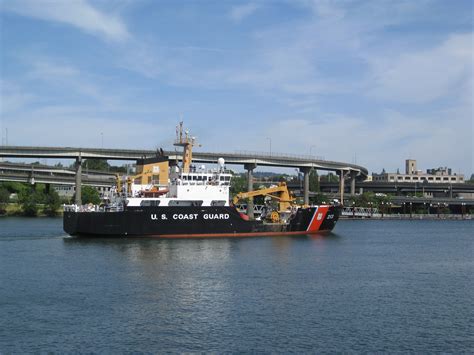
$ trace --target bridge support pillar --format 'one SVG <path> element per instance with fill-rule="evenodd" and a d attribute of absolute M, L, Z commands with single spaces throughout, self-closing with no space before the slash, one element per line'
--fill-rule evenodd
<path fill-rule="evenodd" d="M 350 182 L 351 184 L 350 189 L 350 193 L 352 196 L 355 195 L 356 187 L 356 180 L 357 172 L 353 171 L 351 171 L 350 174 Z"/>
<path fill-rule="evenodd" d="M 304 175 L 304 184 L 303 188 L 304 202 L 305 205 L 309 205 L 309 176 L 311 169 L 312 168 L 300 168 L 300 170 Z"/>
<path fill-rule="evenodd" d="M 76 170 L 75 181 L 75 204 L 78 205 L 82 205 L 81 189 L 82 181 L 82 159 L 80 155 L 79 156 L 76 160 L 75 166 Z"/>
<path fill-rule="evenodd" d="M 341 170 L 337 173 L 339 177 L 339 186 L 340 202 L 343 206 L 344 202 L 344 198 L 345 180 L 344 182 L 345 176 L 345 171 L 343 170 Z"/>
<path fill-rule="evenodd" d="M 248 188 L 248 192 L 253 191 L 253 171 L 256 167 L 258 165 L 251 163 L 249 163 L 244 165 L 244 167 L 247 171 Z M 247 214 L 250 219 L 254 219 L 254 208 L 253 197 L 248 198 L 247 207 Z"/>

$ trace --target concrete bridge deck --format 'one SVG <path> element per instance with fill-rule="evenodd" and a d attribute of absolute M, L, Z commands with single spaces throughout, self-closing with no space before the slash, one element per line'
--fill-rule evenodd
<path fill-rule="evenodd" d="M 317 157 L 301 155 L 293 155 L 289 154 L 249 152 L 244 151 L 232 153 L 218 152 L 205 152 L 193 151 L 193 160 L 196 162 L 209 163 L 216 163 L 217 159 L 221 157 L 225 159 L 227 164 L 245 165 L 246 164 L 255 164 L 259 166 L 269 166 L 299 168 L 312 168 L 320 170 L 338 171 L 343 170 L 356 172 L 361 179 L 365 179 L 368 174 L 367 169 L 359 165 L 333 161 L 323 160 Z M 0 157 L 25 158 L 77 159 L 133 160 L 137 160 L 142 158 L 155 156 L 157 152 L 152 150 L 107 149 L 68 147 L 51 147 L 17 146 L 0 146 Z M 166 150 L 163 153 L 171 159 L 176 159 L 180 160 L 182 156 L 181 152 Z"/>
<path fill-rule="evenodd" d="M 218 152 L 193 152 L 193 158 L 194 162 L 215 163 L 221 157 L 225 159 L 227 164 L 243 165 L 247 171 L 249 184 L 248 190 L 253 190 L 253 170 L 258 166 L 268 166 L 298 168 L 304 175 L 304 202 L 309 204 L 309 174 L 312 169 L 332 171 L 336 171 L 339 176 L 344 177 L 350 177 L 351 185 L 351 192 L 355 194 L 355 181 L 365 179 L 368 174 L 367 169 L 359 165 L 318 159 L 317 157 L 280 154 L 244 152 L 229 153 Z M 21 158 L 39 158 L 76 159 L 76 203 L 80 204 L 81 195 L 80 190 L 82 171 L 82 159 L 127 160 L 138 160 L 143 158 L 155 156 L 158 152 L 149 150 L 107 149 L 68 147 L 0 146 L 0 157 Z M 174 151 L 163 151 L 163 154 L 173 160 L 181 160 L 182 152 Z M 343 201 L 344 187 L 344 178 L 340 182 L 341 201 Z"/>

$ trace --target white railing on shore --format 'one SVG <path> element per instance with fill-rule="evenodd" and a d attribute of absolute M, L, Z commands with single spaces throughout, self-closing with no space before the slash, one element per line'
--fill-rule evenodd
<path fill-rule="evenodd" d="M 378 213 L 370 215 L 355 214 L 341 213 L 341 217 L 348 219 L 362 219 L 366 218 L 379 219 L 390 219 L 394 220 L 398 219 L 427 220 L 469 220 L 474 219 L 474 216 L 470 214 L 414 214 L 386 214 Z"/>

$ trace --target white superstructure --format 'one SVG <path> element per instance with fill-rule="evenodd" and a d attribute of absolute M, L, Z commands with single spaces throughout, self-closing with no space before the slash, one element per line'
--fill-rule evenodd
<path fill-rule="evenodd" d="M 170 168 L 169 183 L 168 187 L 157 191 L 156 193 L 161 195 L 157 197 L 146 197 L 147 189 L 142 186 L 132 186 L 132 194 L 127 200 L 127 206 L 225 206 L 229 206 L 229 202 L 230 184 L 232 176 L 230 172 L 225 170 L 222 163 L 218 169 L 207 171 L 203 169 L 197 171 L 193 169 L 187 173 L 182 172 L 178 167 L 174 167 Z"/>

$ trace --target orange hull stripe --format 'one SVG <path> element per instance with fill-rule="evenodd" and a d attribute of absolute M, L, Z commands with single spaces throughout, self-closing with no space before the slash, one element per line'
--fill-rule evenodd
<path fill-rule="evenodd" d="M 322 223 L 325 219 L 329 208 L 328 206 L 319 206 L 315 211 L 315 212 L 309 226 L 308 227 L 307 232 L 312 233 L 319 231 L 319 229 Z"/>

